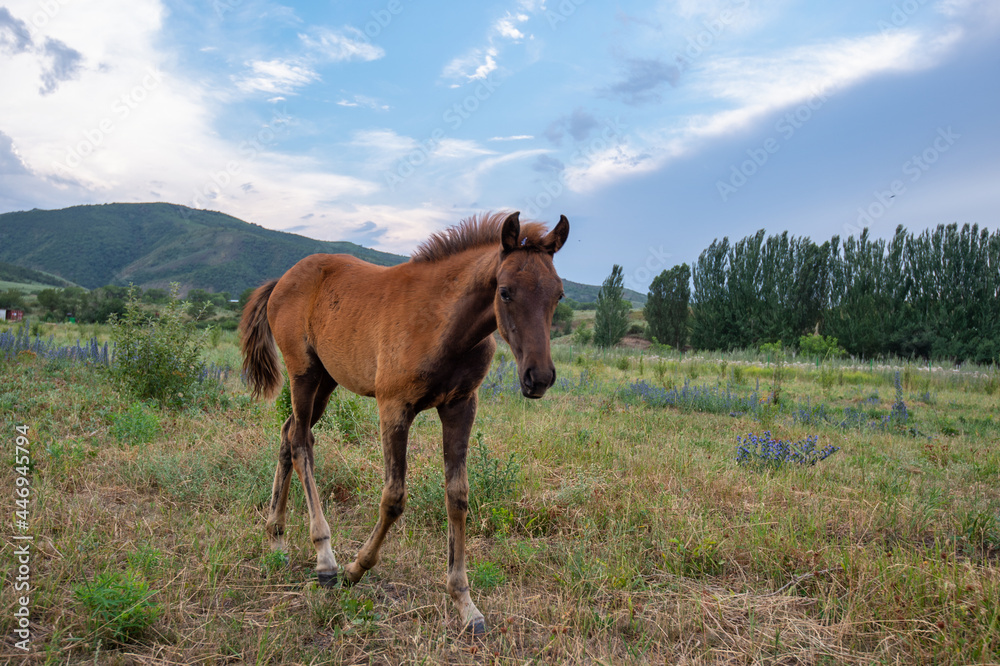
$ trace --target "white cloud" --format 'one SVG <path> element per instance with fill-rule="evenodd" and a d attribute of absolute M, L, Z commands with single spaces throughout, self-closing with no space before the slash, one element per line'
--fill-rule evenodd
<path fill-rule="evenodd" d="M 78 80 L 63 81 L 48 95 L 39 94 L 38 83 L 42 65 L 29 53 L 11 56 L 0 70 L 0 113 L 10 169 L 21 166 L 17 173 L 0 179 L 0 204 L 22 207 L 30 200 L 17 192 L 37 192 L 36 206 L 115 201 L 166 201 L 221 210 L 253 222 L 279 227 L 295 217 L 318 211 L 334 213 L 350 207 L 346 202 L 374 194 L 382 185 L 345 169 L 339 174 L 317 158 L 281 153 L 281 139 L 295 123 L 278 115 L 239 138 L 223 138 L 215 131 L 218 123 L 227 119 L 232 110 L 223 106 L 216 88 L 175 69 L 176 58 L 162 39 L 163 6 L 156 0 L 111 0 L 96 4 L 58 3 L 58 12 L 35 29 L 35 40 L 57 39 L 81 53 L 83 65 Z M 275 103 L 282 94 L 317 78 L 310 66 L 294 60 L 256 60 L 240 82 L 245 90 L 267 91 Z M 39 10 L 35 0 L 12 0 L 7 6 L 14 16 L 29 17 Z"/>
<path fill-rule="evenodd" d="M 247 93 L 260 92 L 271 94 L 291 94 L 297 89 L 320 79 L 319 74 L 300 60 L 284 60 L 276 59 L 267 61 L 254 61 L 247 63 L 251 71 L 239 77 L 234 77 L 234 82 L 239 90 Z"/>
<path fill-rule="evenodd" d="M 338 31 L 321 27 L 299 35 L 300 40 L 314 56 L 332 62 L 365 61 L 371 61 L 379 59 L 385 56 L 385 50 L 368 42 L 365 35 L 358 29 L 348 26 Z"/>
<path fill-rule="evenodd" d="M 466 54 L 455 58 L 445 66 L 442 74 L 445 78 L 471 81 L 484 79 L 497 68 L 496 58 L 498 51 L 495 47 L 491 46 L 484 49 L 474 49 Z"/>
<path fill-rule="evenodd" d="M 688 85 L 700 99 L 709 100 L 718 110 L 683 118 L 668 126 L 632 132 L 628 139 L 594 152 L 565 171 L 570 189 L 579 191 L 655 170 L 674 159 L 691 151 L 702 141 L 741 130 L 786 108 L 803 103 L 820 94 L 830 95 L 880 74 L 923 69 L 933 66 L 958 42 L 962 31 L 951 27 L 936 35 L 901 29 L 889 33 L 792 48 L 773 54 L 738 58 L 726 57 L 708 59 L 697 69 L 687 73 Z"/>
<path fill-rule="evenodd" d="M 395 153 L 403 153 L 413 149 L 417 144 L 416 140 L 410 137 L 400 135 L 391 129 L 372 129 L 370 130 L 361 130 L 354 133 L 351 144 L 357 146 Z"/>
<path fill-rule="evenodd" d="M 544 2 L 535 2 L 522 0 L 518 4 L 520 11 L 513 13 L 509 11 L 492 23 L 487 34 L 485 46 L 472 49 L 464 54 L 453 59 L 442 70 L 442 78 L 464 82 L 483 80 L 499 68 L 498 59 L 504 39 L 518 43 L 525 39 L 525 35 L 517 26 L 530 20 L 528 12 L 545 11 Z M 451 87 L 460 87 L 457 83 Z"/>
<path fill-rule="evenodd" d="M 338 101 L 337 105 L 350 108 L 366 108 L 378 111 L 388 111 L 390 106 L 370 97 L 359 94 L 354 94 L 350 99 L 345 98 Z"/>
<path fill-rule="evenodd" d="M 519 0 L 518 5 L 521 10 L 530 12 L 545 11 L 546 9 L 545 0 Z"/>
<path fill-rule="evenodd" d="M 481 147 L 477 142 L 469 140 L 463 140 L 448 138 L 444 138 L 438 144 L 432 153 L 432 157 L 447 159 L 461 159 L 478 156 L 495 154 L 495 152 Z"/>
<path fill-rule="evenodd" d="M 496 136 L 492 137 L 488 140 L 492 142 L 505 141 L 510 141 L 529 140 L 534 139 L 534 135 L 514 135 L 510 136 Z"/>
<path fill-rule="evenodd" d="M 493 29 L 499 36 L 516 41 L 524 39 L 525 35 L 517 28 L 515 24 L 525 22 L 529 19 L 528 15 L 521 13 L 515 15 L 508 12 L 505 16 L 495 22 Z"/>

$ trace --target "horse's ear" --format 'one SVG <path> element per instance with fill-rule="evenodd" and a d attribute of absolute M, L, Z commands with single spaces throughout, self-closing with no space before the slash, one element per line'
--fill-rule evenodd
<path fill-rule="evenodd" d="M 503 249 L 506 253 L 517 249 L 520 233 L 519 212 L 514 212 L 507 217 L 502 225 L 501 234 L 501 241 Z"/>
<path fill-rule="evenodd" d="M 569 231 L 569 222 L 565 215 L 561 215 L 559 221 L 553 230 L 548 233 L 541 241 L 542 246 L 551 254 L 557 252 L 565 243 L 568 237 Z"/>

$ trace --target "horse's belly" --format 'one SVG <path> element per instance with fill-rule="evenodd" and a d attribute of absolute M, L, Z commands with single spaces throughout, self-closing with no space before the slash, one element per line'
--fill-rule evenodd
<path fill-rule="evenodd" d="M 325 358 L 320 357 L 327 371 L 338 385 L 354 393 L 365 396 L 375 396 L 375 363 L 367 363 L 356 357 L 352 359 L 338 359 L 339 353 Z M 347 360 L 354 362 L 343 362 Z"/>

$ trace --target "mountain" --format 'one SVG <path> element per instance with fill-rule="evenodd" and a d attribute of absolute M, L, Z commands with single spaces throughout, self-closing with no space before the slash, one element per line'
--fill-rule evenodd
<path fill-rule="evenodd" d="M 182 293 L 194 287 L 237 295 L 247 288 L 280 275 L 303 257 L 313 253 L 348 253 L 376 264 L 391 265 L 407 260 L 402 257 L 365 248 L 354 243 L 321 241 L 267 229 L 221 213 L 162 203 L 86 205 L 51 211 L 35 210 L 0 215 L 0 261 L 50 273 L 90 289 L 106 285 L 133 283 L 144 288 L 166 287 L 172 282 L 180 282 Z"/>
<path fill-rule="evenodd" d="M 49 274 L 90 289 L 111 284 L 166 288 L 172 282 L 180 282 L 182 294 L 193 288 L 236 295 L 271 278 L 278 277 L 300 259 L 312 253 L 347 253 L 378 265 L 394 265 L 408 261 L 407 257 L 378 251 L 348 242 L 321 241 L 290 233 L 270 230 L 221 213 L 165 203 L 83 205 L 57 210 L 35 210 L 0 214 L 0 261 Z M 563 280 L 567 296 L 581 302 L 594 302 L 600 287 Z M 628 291 L 625 296 L 635 302 L 645 302 L 645 295 Z"/>
<path fill-rule="evenodd" d="M 0 282 L 7 282 L 20 284 L 26 287 L 48 287 L 63 288 L 73 286 L 77 286 L 56 276 L 5 262 L 0 262 Z"/>

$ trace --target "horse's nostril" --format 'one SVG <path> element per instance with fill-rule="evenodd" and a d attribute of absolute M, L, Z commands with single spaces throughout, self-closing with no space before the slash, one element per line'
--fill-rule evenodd
<path fill-rule="evenodd" d="M 532 372 L 531 367 L 525 371 L 523 381 L 524 387 L 530 392 L 534 387 L 534 382 L 532 378 Z"/>

